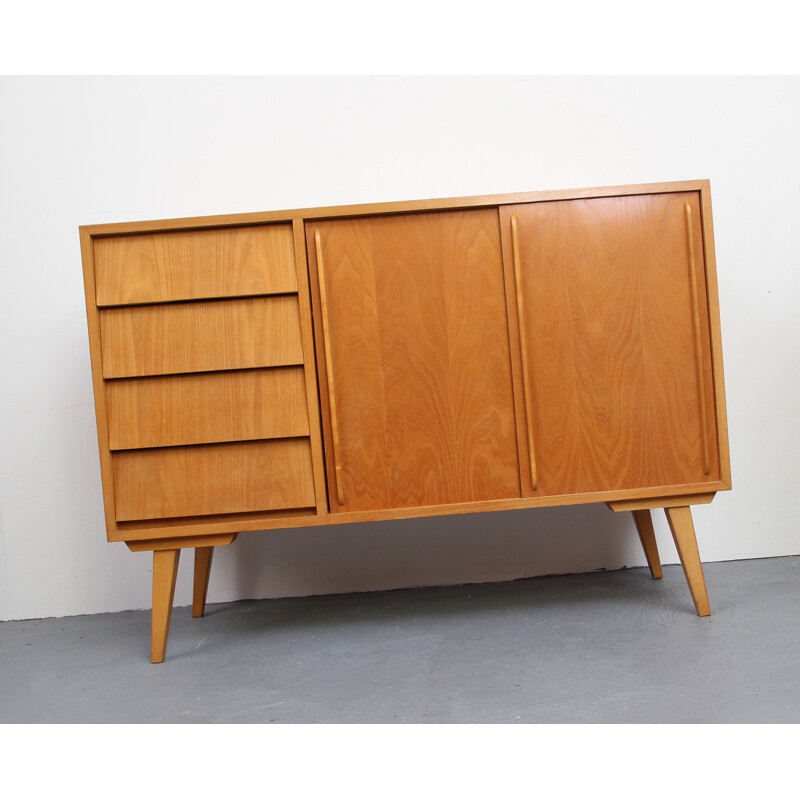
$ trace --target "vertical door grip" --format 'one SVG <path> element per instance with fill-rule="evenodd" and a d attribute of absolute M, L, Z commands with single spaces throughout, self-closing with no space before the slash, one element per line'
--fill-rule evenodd
<path fill-rule="evenodd" d="M 326 371 L 332 439 L 332 455 L 334 463 L 334 479 L 338 504 L 342 506 L 345 502 L 339 458 L 340 447 L 339 449 L 338 429 L 331 354 L 324 268 L 320 231 L 316 228 L 314 235 L 320 295 Z"/>
<path fill-rule="evenodd" d="M 688 252 L 690 285 L 693 320 L 696 371 L 698 388 L 699 409 L 701 421 L 701 425 L 703 456 L 703 468 L 704 474 L 708 475 L 710 471 L 709 437 L 707 421 L 706 396 L 702 357 L 700 312 L 697 285 L 697 273 L 695 255 L 693 225 L 691 204 L 687 201 L 684 205 Z"/>
<path fill-rule="evenodd" d="M 538 481 L 534 445 L 530 396 L 528 360 L 522 287 L 517 226 L 516 216 L 510 215 L 511 228 L 512 248 L 515 277 L 518 325 L 522 365 L 523 395 L 527 433 L 531 483 L 534 491 L 538 489 Z"/>

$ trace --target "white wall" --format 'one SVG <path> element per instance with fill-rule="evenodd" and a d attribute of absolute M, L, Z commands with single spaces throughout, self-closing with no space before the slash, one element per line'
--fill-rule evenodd
<path fill-rule="evenodd" d="M 78 235 L 79 224 L 354 203 L 703 178 L 711 178 L 713 200 L 734 489 L 694 512 L 702 558 L 707 561 L 800 554 L 800 532 L 791 495 L 797 485 L 800 315 L 797 188 L 800 183 L 800 80 L 708 78 L 319 78 L 0 78 L 0 241 L 2 354 L 0 369 L 0 619 L 66 615 L 149 607 L 151 557 L 105 541 Z M 216 554 L 209 601 L 505 579 L 644 564 L 630 517 L 592 506 L 248 534 Z M 185 553 L 175 604 L 190 603 L 190 556 Z M 664 562 L 678 561 L 659 513 L 656 530 Z"/>

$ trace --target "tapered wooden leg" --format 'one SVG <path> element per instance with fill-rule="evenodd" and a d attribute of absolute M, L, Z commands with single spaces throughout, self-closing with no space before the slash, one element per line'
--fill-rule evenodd
<path fill-rule="evenodd" d="M 161 663 L 164 659 L 171 617 L 180 551 L 179 549 L 154 550 L 153 557 L 153 596 L 151 630 L 151 663 Z"/>
<path fill-rule="evenodd" d="M 664 508 L 697 613 L 700 616 L 709 616 L 711 612 L 692 519 L 690 507 L 683 507 Z"/>
<path fill-rule="evenodd" d="M 208 547 L 195 547 L 193 603 L 192 614 L 193 618 L 201 618 L 204 614 L 211 566 L 214 548 L 210 546 Z"/>
<path fill-rule="evenodd" d="M 650 569 L 651 575 L 654 579 L 659 579 L 663 576 L 657 544 L 650 512 L 647 508 L 642 510 L 635 510 L 632 512 L 637 531 Z"/>

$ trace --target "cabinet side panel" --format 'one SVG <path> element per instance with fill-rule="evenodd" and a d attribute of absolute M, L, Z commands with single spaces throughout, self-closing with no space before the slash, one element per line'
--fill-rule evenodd
<path fill-rule="evenodd" d="M 705 269 L 711 350 L 712 351 L 714 399 L 716 417 L 721 479 L 727 487 L 731 488 L 731 478 L 723 363 L 721 325 L 711 201 L 710 185 L 706 182 L 700 192 Z"/>
<path fill-rule="evenodd" d="M 342 487 L 330 486 L 330 503 L 335 509 L 358 510 L 420 506 L 520 496 L 520 487 L 503 272 L 496 209 L 431 213 L 309 223 L 307 233 L 317 280 L 323 274 L 324 302 L 317 288 L 314 301 L 327 306 L 331 377 L 323 397 L 329 473 L 341 474 Z M 318 231 L 324 267 L 320 271 L 315 236 Z M 336 426 L 331 426 L 331 391 L 335 396 Z M 325 346 L 318 348 L 318 359 L 325 359 Z"/>

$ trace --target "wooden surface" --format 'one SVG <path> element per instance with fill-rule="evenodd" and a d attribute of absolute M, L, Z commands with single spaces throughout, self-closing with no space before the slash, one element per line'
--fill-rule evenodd
<path fill-rule="evenodd" d="M 161 537 L 154 539 L 141 539 L 133 541 L 124 542 L 132 552 L 152 551 L 157 550 L 194 548 L 225 546 L 230 544 L 237 539 L 238 533 L 218 533 L 207 535 L 193 536 Z"/>
<path fill-rule="evenodd" d="M 708 307 L 713 381 L 713 389 L 706 401 L 712 414 L 716 410 L 716 424 L 710 429 L 712 442 L 716 437 L 720 466 L 719 477 L 708 476 L 701 482 L 667 482 L 658 486 L 578 492 L 552 496 L 532 491 L 526 463 L 529 457 L 520 378 L 521 373 L 513 266 L 506 265 L 508 320 L 514 375 L 514 400 L 522 485 L 526 497 L 391 508 L 327 515 L 323 468 L 315 468 L 316 507 L 320 524 L 497 510 L 503 508 L 523 508 L 589 502 L 657 502 L 661 498 L 672 499 L 730 489 L 730 478 L 720 331 L 710 193 L 708 181 L 679 182 L 454 198 L 240 214 L 87 226 L 81 226 L 81 237 L 96 406 L 108 539 L 118 541 L 130 536 L 143 542 L 154 530 L 162 537 L 175 528 L 180 536 L 209 535 L 218 530 L 232 531 L 231 520 L 239 519 L 244 529 L 305 526 L 313 522 L 304 511 L 288 511 L 282 524 L 279 512 L 245 512 L 218 517 L 199 515 L 165 521 L 116 521 L 111 453 L 109 446 L 99 316 L 96 301 L 94 251 L 106 236 L 141 232 L 149 235 L 159 232 L 197 236 L 264 223 L 291 223 L 296 246 L 294 254 L 300 303 L 306 303 L 301 290 L 306 277 L 304 227 L 318 219 L 336 220 L 357 214 L 383 214 L 496 206 L 502 213 L 518 203 L 537 204 L 579 199 L 623 197 L 633 199 L 653 194 L 699 193 L 701 205 L 695 238 L 703 237 L 703 251 L 697 265 L 700 283 L 707 279 L 709 292 L 698 296 L 699 308 Z M 317 459 L 322 460 L 315 386 L 306 381 L 306 392 L 310 415 L 310 440 Z M 309 334 L 302 341 L 304 368 L 308 374 L 314 368 L 309 359 Z M 308 334 L 311 325 L 306 305 L 300 307 L 301 324 Z M 507 243 L 508 231 L 504 231 L 504 247 Z"/>
<path fill-rule="evenodd" d="M 662 574 L 648 508 L 664 505 L 698 614 L 710 614 L 690 509 L 690 502 L 705 502 L 731 486 L 709 182 L 691 182 L 463 198 L 82 227 L 81 240 L 108 537 L 136 549 L 154 549 L 152 661 L 163 661 L 180 548 L 196 546 L 193 615 L 203 614 L 213 549 L 250 530 L 605 501 L 615 510 L 631 509 L 654 578 Z"/>
<path fill-rule="evenodd" d="M 151 624 L 151 663 L 160 663 L 164 661 L 172 610 L 180 553 L 180 549 L 153 551 L 153 582 Z"/>
<path fill-rule="evenodd" d="M 291 225 L 282 224 L 144 234 L 96 238 L 94 246 L 98 306 L 122 305 L 193 299 L 269 294 L 293 292 L 297 290 Z"/>
<path fill-rule="evenodd" d="M 200 618 L 204 616 L 211 567 L 213 556 L 214 548 L 209 546 L 195 548 L 194 557 L 193 593 L 192 616 L 195 618 Z"/>
<path fill-rule="evenodd" d="M 308 412 L 304 372 L 301 366 L 268 369 L 117 380 L 107 382 L 109 445 L 112 450 L 304 436 L 309 434 Z"/>
<path fill-rule="evenodd" d="M 302 364 L 303 360 L 298 303 L 296 295 L 274 297 L 171 304 L 104 309 L 99 313 L 104 378 L 112 378 Z"/>
<path fill-rule="evenodd" d="M 312 220 L 372 214 L 391 214 L 452 209 L 501 206 L 510 204 L 543 202 L 579 198 L 605 197 L 706 190 L 709 185 L 708 179 L 654 183 L 551 190 L 457 197 L 303 208 L 197 217 L 134 221 L 81 226 L 80 230 L 93 237 L 131 233 L 215 228 L 287 221 L 297 219 Z"/>
<path fill-rule="evenodd" d="M 116 534 L 116 521 L 112 465 L 108 436 L 108 425 L 106 399 L 102 356 L 99 318 L 95 300 L 94 241 L 85 229 L 80 229 L 80 238 L 91 365 L 99 457 L 106 530 L 109 539 Z"/>
<path fill-rule="evenodd" d="M 715 496 L 715 492 L 706 492 L 695 494 L 687 494 L 675 496 L 666 496 L 631 499 L 618 499 L 607 503 L 607 507 L 616 512 L 635 511 L 649 509 L 710 503 Z"/>
<path fill-rule="evenodd" d="M 706 296 L 709 318 L 711 355 L 713 366 L 713 400 L 716 416 L 716 431 L 720 464 L 720 479 L 727 488 L 731 489 L 731 478 L 726 403 L 722 349 L 722 340 L 716 266 L 715 247 L 710 190 L 709 184 L 706 180 L 700 190 L 701 206 L 701 224 L 705 261 Z"/>
<path fill-rule="evenodd" d="M 651 574 L 654 579 L 661 579 L 663 575 L 655 534 L 650 511 L 646 509 L 632 511 L 635 524 L 645 555 Z"/>
<path fill-rule="evenodd" d="M 325 305 L 330 339 L 324 342 L 321 323 L 315 327 L 329 482 L 329 497 L 332 510 L 384 509 L 516 497 L 520 490 L 503 271 L 496 209 L 403 215 L 315 223 L 306 227 L 317 323 L 322 319 L 323 310 L 317 276 L 316 233 L 324 253 Z M 337 409 L 341 488 L 331 481 L 336 472 L 332 456 L 331 393 Z"/>
<path fill-rule="evenodd" d="M 652 500 L 653 488 L 647 489 L 561 495 L 542 497 L 532 496 L 508 499 L 360 511 L 340 511 L 336 513 L 319 515 L 307 509 L 231 514 L 224 517 L 210 515 L 161 520 L 122 521 L 116 524 L 109 540 L 130 542 L 151 540 L 155 537 L 182 537 L 207 536 L 219 532 L 238 532 L 349 524 L 387 520 L 408 519 L 576 505 L 592 503 L 616 503 L 622 498 L 631 499 L 645 497 Z M 674 499 L 683 491 L 686 497 L 685 503 L 691 503 L 701 486 L 685 486 L 663 487 L 664 495 Z M 716 488 L 721 491 L 726 488 L 719 483 Z"/>
<path fill-rule="evenodd" d="M 709 616 L 711 612 L 691 512 L 688 506 L 665 509 L 668 521 L 695 607 L 698 616 Z"/>
<path fill-rule="evenodd" d="M 508 262 L 512 247 L 511 216 L 516 218 L 523 298 L 526 312 L 524 333 L 529 356 L 527 389 L 531 390 L 539 495 L 554 495 L 718 481 L 720 476 L 713 403 L 701 414 L 696 368 L 692 297 L 684 204 L 688 203 L 699 215 L 698 193 L 673 193 L 506 206 L 500 210 Z M 705 286 L 700 269 L 696 289 L 701 317 L 702 374 L 708 397 L 714 391 Z M 703 264 L 703 246 L 696 225 L 691 244 L 697 264 Z M 704 467 L 703 428 L 710 437 L 711 465 L 707 475 Z"/>
<path fill-rule="evenodd" d="M 314 347 L 313 323 L 303 221 L 296 218 L 293 222 L 293 231 L 295 254 L 295 265 L 297 276 L 301 336 L 304 359 L 305 384 L 311 452 L 317 512 L 321 515 L 327 514 L 328 509 L 322 435 L 319 398 L 317 383 L 316 362 Z"/>
<path fill-rule="evenodd" d="M 263 442 L 123 451 L 113 454 L 117 519 L 121 521 L 279 509 L 313 507 L 315 503 L 310 448 L 308 439 L 283 439 Z"/>

